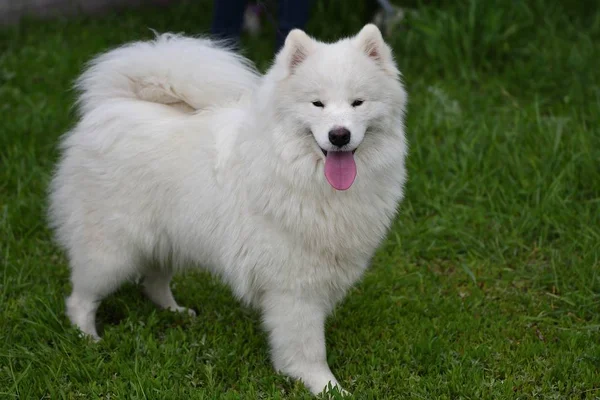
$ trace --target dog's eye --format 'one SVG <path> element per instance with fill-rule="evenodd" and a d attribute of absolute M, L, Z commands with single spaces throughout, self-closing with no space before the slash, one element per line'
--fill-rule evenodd
<path fill-rule="evenodd" d="M 324 104 L 320 101 L 315 101 L 311 103 L 316 107 L 324 108 Z"/>
<path fill-rule="evenodd" d="M 357 107 L 363 104 L 364 102 L 364 100 L 354 100 L 351 105 L 353 106 L 351 107 Z"/>

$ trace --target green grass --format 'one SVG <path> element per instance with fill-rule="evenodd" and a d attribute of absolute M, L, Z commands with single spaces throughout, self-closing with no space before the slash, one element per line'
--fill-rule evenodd
<path fill-rule="evenodd" d="M 418 5 L 403 30 L 390 39 L 410 93 L 408 133 L 411 144 L 407 198 L 389 236 L 374 259 L 373 266 L 331 318 L 327 328 L 329 364 L 344 386 L 361 399 L 498 399 L 600 399 L 600 66 L 600 11 L 596 1 L 471 1 L 436 1 Z M 131 284 L 111 297 L 101 307 L 99 322 L 104 328 L 104 341 L 94 346 L 81 339 L 65 319 L 63 300 L 69 289 L 66 257 L 54 245 L 44 219 L 45 192 L 56 156 L 57 138 L 74 123 L 72 82 L 91 55 L 123 42 L 152 37 L 148 28 L 197 34 L 207 31 L 212 10 L 207 1 L 194 1 L 186 5 L 68 21 L 28 22 L 0 33 L 0 398 L 100 398 L 206 399 L 311 398 L 302 385 L 271 372 L 266 343 L 255 313 L 241 307 L 222 284 L 198 272 L 175 278 L 174 290 L 181 303 L 196 308 L 199 314 L 195 320 L 156 310 Z M 365 2 L 339 2 L 319 2 L 307 30 L 326 40 L 356 32 L 364 21 Z M 246 54 L 265 69 L 271 56 L 272 28 L 257 39 L 245 39 Z"/>

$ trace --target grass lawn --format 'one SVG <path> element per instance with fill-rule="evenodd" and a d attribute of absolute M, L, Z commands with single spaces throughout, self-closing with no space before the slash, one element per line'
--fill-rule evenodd
<path fill-rule="evenodd" d="M 513 399 L 599 399 L 600 391 L 600 10 L 597 1 L 476 1 L 452 2 L 439 0 L 420 5 L 403 30 L 390 39 L 410 93 L 407 127 L 411 146 L 407 198 L 389 236 L 376 255 L 371 269 L 329 320 L 327 330 L 329 363 L 342 384 L 359 399 Z M 311 398 L 304 386 L 273 373 L 256 313 L 241 307 L 225 286 L 201 272 L 188 273 L 174 279 L 174 292 L 180 303 L 197 309 L 197 320 L 157 310 L 132 284 L 105 300 L 97 318 L 105 337 L 98 345 L 81 340 L 64 315 L 64 296 L 70 291 L 65 255 L 53 244 L 44 217 L 47 185 L 57 154 L 57 140 L 74 122 L 72 82 L 92 55 L 126 41 L 151 38 L 150 28 L 194 34 L 206 32 L 211 20 L 211 1 L 200 0 L 164 9 L 153 8 L 96 18 L 43 22 L 27 21 L 19 27 L 0 30 L 0 398 L 239 399 Z M 307 30 L 318 38 L 331 39 L 358 31 L 364 20 L 364 0 L 319 2 Z M 270 63 L 273 28 L 254 39 L 245 39 L 245 53 L 263 69 Z"/>

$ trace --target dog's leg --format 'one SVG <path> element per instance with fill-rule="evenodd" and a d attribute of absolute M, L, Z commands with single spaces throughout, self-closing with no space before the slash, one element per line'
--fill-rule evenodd
<path fill-rule="evenodd" d="M 87 293 L 79 288 L 73 291 L 66 301 L 66 311 L 71 323 L 78 327 L 82 333 L 96 341 L 100 339 L 96 329 L 95 316 L 102 299 L 101 297 L 94 294 Z"/>
<path fill-rule="evenodd" d="M 157 268 L 153 268 L 145 272 L 143 284 L 145 293 L 151 301 L 152 301 L 159 307 L 173 311 L 187 313 L 192 316 L 196 315 L 194 310 L 184 307 L 178 305 L 173 295 L 169 285 L 172 277 L 172 272 Z"/>
<path fill-rule="evenodd" d="M 87 335 L 96 341 L 100 339 L 96 329 L 95 319 L 97 310 L 102 300 L 114 291 L 131 276 L 136 267 L 129 260 L 117 259 L 106 253 L 95 252 L 91 250 L 84 255 L 80 254 L 71 256 L 71 270 L 72 292 L 66 301 L 66 312 L 71 322 L 81 330 L 83 334 Z"/>
<path fill-rule="evenodd" d="M 342 390 L 327 364 L 326 357 L 325 336 L 324 325 L 328 308 L 327 303 L 309 295 L 293 295 L 286 293 L 273 291 L 265 294 L 262 300 L 263 319 L 265 327 L 268 332 L 273 362 L 275 369 L 292 377 L 302 380 L 313 394 L 320 394 L 329 384 Z"/>

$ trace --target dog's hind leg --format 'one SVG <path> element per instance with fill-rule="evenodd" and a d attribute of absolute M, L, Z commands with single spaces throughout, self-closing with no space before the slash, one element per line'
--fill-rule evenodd
<path fill-rule="evenodd" d="M 158 267 L 153 267 L 145 272 L 143 284 L 145 294 L 159 307 L 173 311 L 186 313 L 193 316 L 197 315 L 194 310 L 184 307 L 178 305 L 173 295 L 169 284 L 172 277 L 172 272 Z"/>
<path fill-rule="evenodd" d="M 99 306 L 102 300 L 118 288 L 122 283 L 131 278 L 137 266 L 133 263 L 131 258 L 118 258 L 113 254 L 124 254 L 120 252 L 101 252 L 97 250 L 84 254 L 71 254 L 71 265 L 72 271 L 71 278 L 73 289 L 71 294 L 66 301 L 66 312 L 71 322 L 75 325 L 85 334 L 96 340 L 100 339 L 96 329 L 95 317 Z"/>

